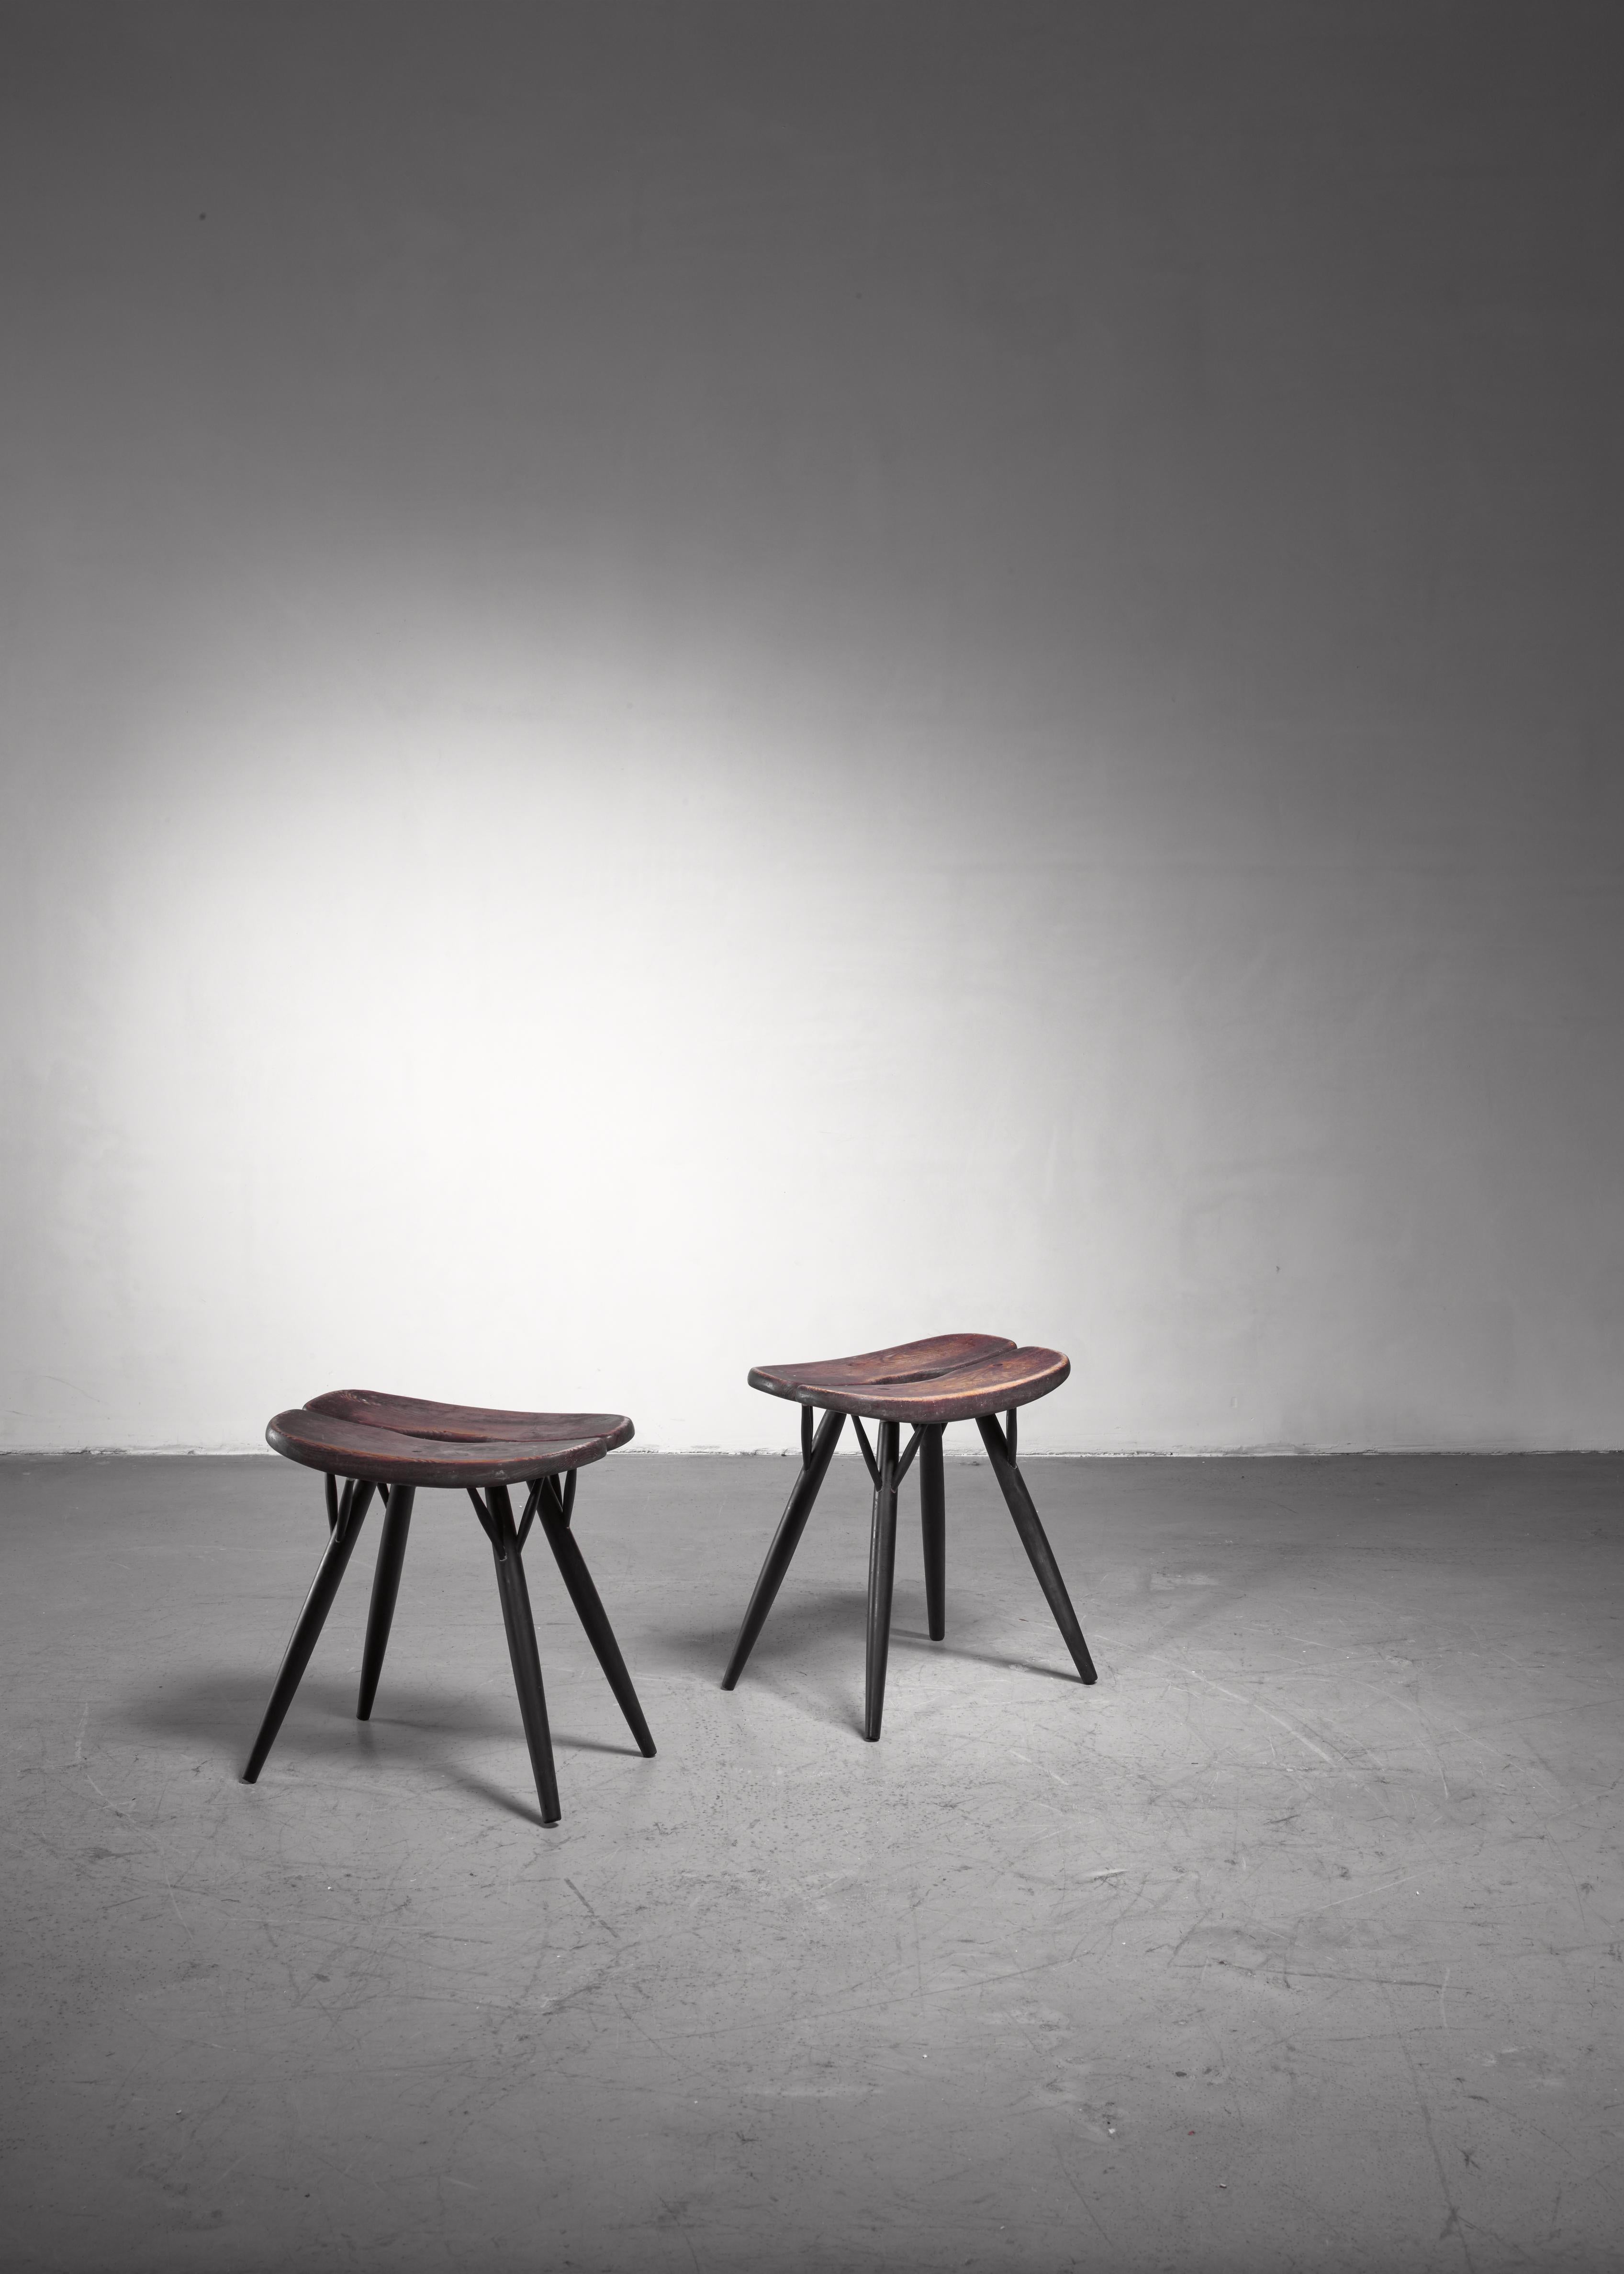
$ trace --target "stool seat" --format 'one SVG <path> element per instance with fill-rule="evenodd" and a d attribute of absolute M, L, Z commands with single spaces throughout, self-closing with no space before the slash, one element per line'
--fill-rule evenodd
<path fill-rule="evenodd" d="M 974 1419 L 1011 1516 L 1082 1683 L 1092 1684 L 1097 1672 L 1018 1461 L 1017 1410 L 1059 1387 L 1070 1374 L 1070 1360 L 1058 1351 L 988 1335 L 956 1332 L 838 1359 L 753 1367 L 748 1386 L 801 1404 L 801 1466 L 752 1595 L 722 1683 L 726 1690 L 735 1687 L 788 1569 L 848 1419 L 873 1483 L 863 1736 L 879 1738 L 886 1678 L 894 1573 L 898 1487 L 917 1456 L 929 1630 L 936 1642 L 945 1635 L 945 1499 L 943 1440 L 947 1425 Z M 869 1446 L 863 1419 L 878 1423 L 878 1447 Z M 903 1425 L 913 1427 L 906 1451 L 899 1442 Z"/>
<path fill-rule="evenodd" d="M 365 1390 L 348 1389 L 328 1393 L 275 1416 L 267 1427 L 267 1441 L 283 1456 L 317 1470 L 377 1482 L 429 1487 L 462 1487 L 525 1482 L 579 1469 L 629 1441 L 635 1432 L 629 1418 L 616 1414 L 530 1412 L 455 1404 Z"/>
<path fill-rule="evenodd" d="M 633 1422 L 620 1414 L 527 1412 L 455 1404 L 367 1390 L 332 1391 L 274 1416 L 265 1433 L 274 1450 L 324 1475 L 329 1540 L 283 1659 L 244 1773 L 244 1782 L 256 1782 L 317 1644 L 372 1501 L 377 1497 L 385 1510 L 362 1660 L 357 1719 L 370 1719 L 388 1642 L 417 1494 L 435 1487 L 464 1490 L 490 1544 L 520 1711 L 544 1824 L 558 1822 L 560 1804 L 523 1551 L 533 1525 L 543 1532 L 585 1631 L 641 1751 L 650 1758 L 657 1750 L 628 1670 L 572 1528 L 577 1471 L 633 1438 Z M 516 1519 L 508 1487 L 528 1487 L 523 1514 Z"/>
<path fill-rule="evenodd" d="M 1061 1385 L 1070 1374 L 1070 1360 L 1059 1352 L 1040 1346 L 1019 1347 L 1005 1338 L 970 1333 L 932 1337 L 838 1359 L 756 1367 L 747 1376 L 751 1388 L 827 1411 L 918 1426 L 974 1419 L 1033 1402 Z"/>

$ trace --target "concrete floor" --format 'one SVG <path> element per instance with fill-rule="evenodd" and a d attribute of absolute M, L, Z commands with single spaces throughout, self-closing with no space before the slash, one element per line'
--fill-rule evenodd
<path fill-rule="evenodd" d="M 463 1501 L 423 1495 L 375 1721 L 351 1719 L 376 1517 L 261 1785 L 237 1777 L 324 1531 L 315 1480 L 269 1458 L 0 1463 L 4 1717 L 3 2261 L 9 2269 L 1598 2269 L 1623 2259 L 1619 1683 L 1624 1461 L 1597 1459 L 1034 1463 L 1034 1487 L 1102 1673 L 1079 1687 L 983 1464 L 949 1465 L 949 1642 L 928 1644 L 910 1484 L 883 1741 L 859 1738 L 868 1503 L 861 1470 L 840 1461 L 741 1689 L 717 1678 L 792 1473 L 785 1461 L 616 1457 L 583 1479 L 576 1523 L 662 1748 L 652 1763 L 633 1751 L 538 1536 L 530 1555 L 566 1818 L 548 1832 L 535 1818 L 486 1547 Z"/>

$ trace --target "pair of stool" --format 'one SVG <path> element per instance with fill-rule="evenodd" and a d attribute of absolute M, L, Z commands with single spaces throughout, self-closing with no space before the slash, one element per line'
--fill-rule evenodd
<path fill-rule="evenodd" d="M 595 1652 L 643 1754 L 657 1751 L 631 1680 L 572 1529 L 577 1472 L 632 1439 L 634 1424 L 623 1415 L 524 1413 L 350 1390 L 328 1393 L 272 1419 L 266 1436 L 275 1451 L 324 1473 L 329 1540 L 287 1649 L 243 1778 L 256 1781 L 310 1660 L 374 1495 L 385 1510 L 363 1655 L 357 1719 L 370 1719 L 387 1645 L 417 1492 L 424 1487 L 465 1490 L 491 1545 L 515 1686 L 544 1824 L 557 1823 L 560 1811 L 540 1666 L 522 1553 L 533 1524 L 538 1522 Z M 942 1434 L 950 1422 L 974 1419 L 1019 1534 L 1083 1682 L 1094 1683 L 1096 1671 L 1017 1460 L 1017 1410 L 1059 1387 L 1071 1370 L 1063 1354 L 988 1336 L 955 1334 L 832 1361 L 752 1369 L 749 1385 L 801 1405 L 801 1465 L 751 1599 L 722 1687 L 733 1689 L 788 1569 L 848 1417 L 874 1486 L 863 1736 L 876 1742 L 883 1712 L 895 1563 L 898 1489 L 918 1457 L 929 1633 L 937 1641 L 945 1634 L 945 1507 Z M 523 1515 L 515 1520 L 511 1487 L 526 1489 Z M 862 1424 L 877 1423 L 877 1449 Z"/>

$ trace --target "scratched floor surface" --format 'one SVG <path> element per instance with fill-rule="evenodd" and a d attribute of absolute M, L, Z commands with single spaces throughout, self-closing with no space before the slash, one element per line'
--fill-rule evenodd
<path fill-rule="evenodd" d="M 371 1727 L 351 1718 L 373 1539 L 366 1540 L 260 1786 L 236 1776 L 325 1530 L 311 1480 L 272 1459 L 0 1464 L 4 1971 L 0 2259 L 8 2270 L 463 2269 L 817 2270 L 1598 2270 L 1618 2266 L 1624 2187 L 1619 1659 L 1624 1462 L 1594 1459 L 1034 1464 L 1034 1485 L 1101 1670 L 1096 1689 L 1078 1686 L 984 1465 L 949 1465 L 949 1642 L 928 1643 L 910 1486 L 883 1742 L 859 1738 L 868 1505 L 855 1464 L 839 1463 L 749 1670 L 732 1697 L 716 1681 L 790 1474 L 781 1461 L 618 1457 L 583 1478 L 576 1522 L 662 1749 L 637 1757 L 538 1541 L 530 1558 L 566 1816 L 553 1831 L 535 1821 L 487 1549 L 463 1502 L 422 1496 L 387 1668 Z"/>

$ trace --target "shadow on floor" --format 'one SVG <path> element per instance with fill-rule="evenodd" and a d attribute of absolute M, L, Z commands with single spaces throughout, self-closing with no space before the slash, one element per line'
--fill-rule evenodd
<path fill-rule="evenodd" d="M 467 1742 L 511 1741 L 523 1763 L 523 1738 L 516 1703 L 422 1684 L 384 1683 L 369 1723 L 356 1720 L 354 1681 L 307 1675 L 274 1748 L 265 1774 L 376 1758 L 413 1765 L 530 1821 L 540 1821 L 534 1802 L 525 1797 L 529 1768 L 521 1766 L 511 1788 L 492 1783 L 470 1769 L 461 1756 Z M 103 1714 L 103 1735 L 124 1729 L 194 1751 L 201 1749 L 240 1774 L 267 1703 L 270 1684 L 263 1675 L 222 1669 L 129 1694 Z M 551 1734 L 555 1752 L 641 1757 L 636 1745 L 582 1736 L 554 1727 Z"/>
<path fill-rule="evenodd" d="M 793 1600 L 776 1602 L 748 1662 L 741 1682 L 769 1681 L 793 1668 L 816 1688 L 837 1672 L 846 1673 L 854 1660 L 860 1677 L 864 1658 L 867 1612 L 867 1592 L 844 1586 L 799 1593 Z M 891 1650 L 911 1650 L 1075 1683 L 1079 1678 L 1071 1664 L 1047 1663 L 1004 1651 L 974 1649 L 952 1639 L 932 1641 L 926 1630 L 892 1622 Z M 738 1634 L 736 1622 L 669 1630 L 662 1638 L 669 1661 L 718 1685 Z M 773 1682 L 774 1692 L 818 1720 L 849 1726 L 846 1713 L 819 1712 L 804 1694 L 798 1696 Z"/>
<path fill-rule="evenodd" d="M 1062 1664 L 1046 1663 L 1003 1652 L 978 1651 L 955 1644 L 950 1637 L 940 1641 L 933 1641 L 927 1631 L 893 1626 L 890 1641 L 892 1651 L 901 1648 L 992 1666 L 1001 1669 L 1028 1673 L 1079 1686 L 1080 1678 L 1069 1661 Z M 1064 1642 L 1056 1645 L 1064 1652 Z"/>

